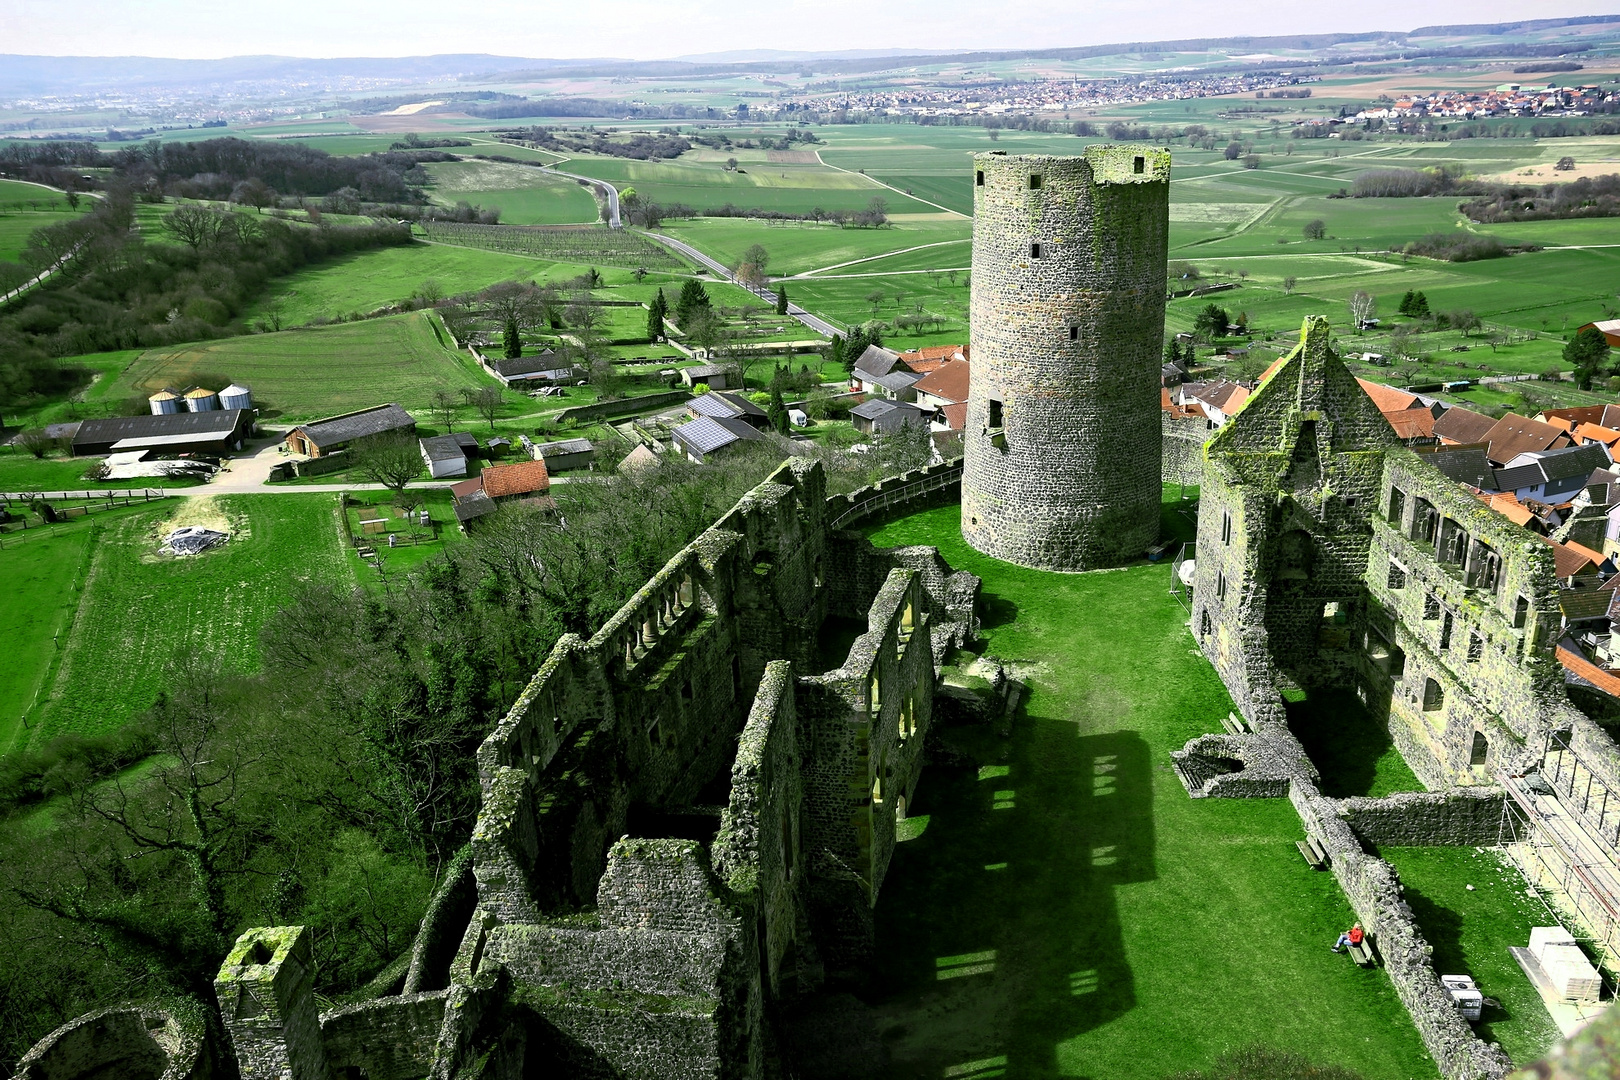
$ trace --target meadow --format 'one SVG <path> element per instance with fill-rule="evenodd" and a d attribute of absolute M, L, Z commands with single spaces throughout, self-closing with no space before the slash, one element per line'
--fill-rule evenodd
<path fill-rule="evenodd" d="M 959 764 L 929 766 L 907 811 L 911 838 L 898 845 L 877 905 L 877 972 L 869 999 L 896 1077 L 1077 1076 L 1157 1080 L 1179 1070 L 1206 1068 L 1220 1052 L 1259 1042 L 1357 1070 L 1369 1080 L 1402 1080 L 1434 1074 L 1420 1040 L 1383 970 L 1361 970 L 1327 948 L 1354 917 L 1331 875 L 1312 873 L 1293 849 L 1302 827 L 1287 800 L 1190 800 L 1169 768 L 1167 755 L 1191 737 L 1220 729 L 1231 700 L 1185 628 L 1186 613 L 1171 596 L 1169 566 L 1140 565 L 1115 572 L 1063 575 L 1017 568 L 974 553 L 961 539 L 957 506 L 905 517 L 873 531 L 876 544 L 935 544 L 952 566 L 981 576 L 985 653 L 1019 665 L 1031 690 L 1009 738 L 960 727 L 944 735 Z M 1167 527 L 1186 533 L 1185 521 L 1167 509 Z"/>
<path fill-rule="evenodd" d="M 587 189 L 574 180 L 553 175 L 534 167 L 487 161 L 461 161 L 430 164 L 423 166 L 433 180 L 429 191 L 436 202 L 451 207 L 462 200 L 487 209 L 497 207 L 501 210 L 501 221 L 506 224 L 524 225 L 592 223 L 600 218 L 596 200 Z"/>
<path fill-rule="evenodd" d="M 87 559 L 66 549 L 51 558 L 50 577 L 66 575 L 78 602 L 28 720 L 27 734 L 12 747 L 38 748 L 60 733 L 101 733 L 127 722 L 149 706 L 179 662 L 248 673 L 257 667 L 259 627 L 298 589 L 314 582 L 340 586 L 355 579 L 345 560 L 332 496 L 312 494 L 170 500 L 119 515 L 114 512 L 89 519 L 95 531 L 86 530 Z M 232 532 L 227 545 L 193 558 L 177 559 L 157 555 L 161 534 L 182 524 L 205 524 Z M 45 569 L 29 549 L 8 549 L 0 553 L 0 579 L 12 588 L 29 589 L 29 577 Z M 43 626 L 17 627 L 12 645 L 27 655 L 39 653 L 49 617 Z M 77 556 L 85 567 L 75 579 L 70 569 Z M 27 553 L 14 563 L 7 556 Z"/>
<path fill-rule="evenodd" d="M 927 248 L 917 254 L 935 264 L 946 252 L 967 260 L 971 220 L 942 214 L 909 214 L 892 216 L 887 226 L 874 228 L 853 227 L 797 221 L 779 222 L 729 218 L 670 219 L 663 224 L 662 231 L 695 247 L 729 266 L 736 266 L 747 249 L 757 243 L 771 256 L 766 271 L 773 276 L 798 275 L 851 262 L 850 271 L 866 268 L 864 262 L 896 251 L 928 245 L 953 244 L 952 248 Z"/>
<path fill-rule="evenodd" d="M 435 390 L 484 387 L 488 382 L 465 355 L 441 342 L 440 333 L 426 313 L 418 312 L 351 323 L 221 339 L 187 346 L 148 350 L 128 366 L 107 393 L 123 396 L 148 395 L 163 387 L 190 384 L 201 374 L 216 374 L 251 387 L 262 418 L 283 422 L 327 416 L 393 401 L 412 409 L 426 409 Z"/>

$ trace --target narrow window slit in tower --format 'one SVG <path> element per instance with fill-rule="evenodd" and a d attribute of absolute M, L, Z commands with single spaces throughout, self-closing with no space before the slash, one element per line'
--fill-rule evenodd
<path fill-rule="evenodd" d="M 989 415 L 987 425 L 992 430 L 1003 428 L 1003 402 L 991 398 L 988 402 Z"/>
<path fill-rule="evenodd" d="M 1078 327 L 1071 325 L 1068 329 L 1069 341 L 1078 341 Z"/>
<path fill-rule="evenodd" d="M 1042 178 L 1040 174 L 1031 174 L 1029 178 L 1029 188 L 1036 191 L 1042 187 Z"/>
<path fill-rule="evenodd" d="M 1145 157 L 1141 156 L 1136 156 L 1133 160 L 1133 173 L 1137 174 L 1141 174 L 1145 173 Z"/>
<path fill-rule="evenodd" d="M 1033 259 L 1037 259 L 1041 258 L 1041 243 L 1035 242 L 1030 245 L 1030 257 Z"/>
<path fill-rule="evenodd" d="M 985 186 L 985 181 L 983 170 L 976 170 L 976 186 Z"/>

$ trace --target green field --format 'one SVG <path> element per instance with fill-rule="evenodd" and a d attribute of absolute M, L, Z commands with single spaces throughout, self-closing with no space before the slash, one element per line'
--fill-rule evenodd
<path fill-rule="evenodd" d="M 586 156 L 572 157 L 561 167 L 567 171 L 606 180 L 621 188 L 632 185 L 642 198 L 664 204 L 680 203 L 703 211 L 727 205 L 806 214 L 814 209 L 859 211 L 865 209 L 873 197 L 884 197 L 891 214 L 935 212 L 936 208 L 887 189 L 867 177 L 822 166 L 794 151 L 793 163 L 771 163 L 766 152 L 737 150 L 730 155 L 716 151 L 692 151 L 673 161 L 642 161 L 619 158 Z M 729 156 L 740 161 L 737 171 L 728 171 L 724 164 Z"/>
<path fill-rule="evenodd" d="M 960 538 L 958 506 L 919 513 L 875 531 L 877 544 L 936 544 L 952 566 L 981 576 L 986 653 L 1025 665 L 1031 693 L 1009 739 L 978 729 L 954 729 L 944 736 L 965 764 L 929 766 L 907 811 L 913 837 L 898 846 L 876 908 L 878 968 L 870 1001 L 896 1077 L 1080 1076 L 1124 1080 L 1160 1080 L 1174 1071 L 1207 1067 L 1220 1052 L 1259 1042 L 1297 1051 L 1315 1062 L 1355 1068 L 1369 1080 L 1415 1080 L 1435 1070 L 1383 970 L 1362 970 L 1327 947 L 1354 918 L 1331 875 L 1312 873 L 1293 848 L 1302 828 L 1288 800 L 1190 800 L 1169 768 L 1168 754 L 1194 735 L 1218 730 L 1231 701 L 1185 627 L 1186 613 L 1170 595 L 1168 565 L 1067 576 L 1017 568 L 974 553 Z"/>
<path fill-rule="evenodd" d="M 466 356 L 442 345 L 428 314 L 420 312 L 353 323 L 245 336 L 145 352 L 120 375 L 111 394 L 147 395 L 162 387 L 189 384 L 201 374 L 214 373 L 251 387 L 263 419 L 291 420 L 317 418 L 393 401 L 413 410 L 427 407 L 435 390 L 488 385 L 488 377 L 479 374 Z"/>
<path fill-rule="evenodd" d="M 940 214 L 919 214 L 893 217 L 889 226 L 878 228 L 847 228 L 832 224 L 717 218 L 676 219 L 664 222 L 663 231 L 734 267 L 751 244 L 761 244 L 770 256 L 766 272 L 772 276 L 793 275 L 927 245 L 950 243 L 950 247 L 929 247 L 915 254 L 936 266 L 941 258 L 967 259 L 971 220 Z M 857 263 L 849 271 L 864 269 L 865 263 Z"/>
<path fill-rule="evenodd" d="M 299 588 L 312 581 L 338 585 L 354 579 L 345 562 L 332 496 L 279 494 L 166 501 L 119 516 L 111 513 L 91 520 L 100 524 L 93 538 L 70 631 L 65 629 L 53 672 L 30 717 L 25 746 L 37 748 L 59 733 L 102 733 L 126 722 L 149 706 L 176 660 L 190 660 L 243 672 L 257 667 L 259 627 Z M 193 558 L 177 559 L 157 556 L 161 532 L 177 524 L 223 525 L 233 533 L 228 545 Z M 10 547 L 0 554 L 0 575 L 26 589 L 29 574 L 61 575 L 73 560 L 72 554 L 57 555 L 49 567 L 19 559 L 13 570 Z M 15 648 L 37 652 L 49 620 L 16 630 Z M 57 588 L 47 581 L 37 588 Z"/>
<path fill-rule="evenodd" d="M 448 206 L 464 201 L 486 209 L 499 207 L 502 223 L 516 225 L 591 223 L 600 219 L 596 200 L 588 190 L 576 181 L 553 175 L 534 167 L 496 162 L 469 161 L 438 163 L 422 166 L 432 178 L 430 192 L 435 201 Z"/>

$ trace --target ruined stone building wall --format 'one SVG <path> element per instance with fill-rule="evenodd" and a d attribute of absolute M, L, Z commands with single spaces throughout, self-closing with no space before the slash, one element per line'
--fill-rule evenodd
<path fill-rule="evenodd" d="M 1074 157 L 976 155 L 970 332 L 973 356 L 965 432 L 962 534 L 977 550 L 1021 565 L 1076 571 L 1137 559 L 1158 537 L 1160 495 L 1159 376 L 1164 314 L 1170 154 L 1144 146 L 1094 146 Z"/>
<path fill-rule="evenodd" d="M 1196 486 L 1203 480 L 1203 445 L 1213 433 L 1207 420 L 1197 417 L 1175 417 L 1161 410 L 1161 481 Z"/>
<path fill-rule="evenodd" d="M 1326 319 L 1307 319 L 1298 346 L 1205 447 L 1204 483 L 1201 489 L 1193 609 L 1194 632 L 1246 718 L 1282 720 L 1279 677 L 1301 685 L 1350 685 L 1353 679 L 1352 627 L 1360 606 L 1371 533 L 1368 519 L 1377 496 L 1384 451 L 1395 444 L 1387 423 L 1332 351 Z"/>
<path fill-rule="evenodd" d="M 1520 772 L 1540 756 L 1547 731 L 1570 723 L 1576 715 L 1564 695 L 1562 670 L 1551 650 L 1560 619 L 1553 549 L 1484 505 L 1416 455 L 1404 449 L 1388 454 L 1365 579 L 1369 602 L 1363 645 L 1364 698 L 1377 717 L 1386 717 L 1405 759 L 1430 786 L 1490 783 L 1498 770 Z"/>

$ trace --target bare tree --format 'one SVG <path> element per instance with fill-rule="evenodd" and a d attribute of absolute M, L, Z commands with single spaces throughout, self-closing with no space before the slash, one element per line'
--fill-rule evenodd
<path fill-rule="evenodd" d="M 421 475 L 424 465 L 417 439 L 402 433 L 380 435 L 366 439 L 353 446 L 348 452 L 353 456 L 355 469 L 370 481 L 380 484 L 398 496 L 410 481 Z"/>
<path fill-rule="evenodd" d="M 218 240 L 225 225 L 225 215 L 206 207 L 193 204 L 183 204 L 164 217 L 162 223 L 164 230 L 196 251 L 213 244 Z"/>
<path fill-rule="evenodd" d="M 277 193 L 257 177 L 250 177 L 237 184 L 231 193 L 230 200 L 232 202 L 255 207 L 262 214 L 263 207 L 274 205 L 277 200 Z"/>
<path fill-rule="evenodd" d="M 1349 304 L 1353 322 L 1355 329 L 1359 332 L 1376 313 L 1376 301 L 1373 295 L 1365 290 L 1357 290 L 1350 299 Z"/>
<path fill-rule="evenodd" d="M 37 428 L 27 430 L 17 437 L 17 444 L 29 452 L 37 459 L 43 459 L 54 446 L 54 441 L 46 433 L 44 429 Z"/>
<path fill-rule="evenodd" d="M 432 398 L 432 408 L 442 415 L 445 428 L 447 432 L 452 428 L 454 412 L 457 406 L 456 395 L 447 390 L 439 389 L 434 392 Z"/>
<path fill-rule="evenodd" d="M 490 429 L 494 430 L 495 421 L 504 402 L 504 396 L 500 388 L 493 386 L 486 386 L 479 389 L 471 398 L 471 402 L 485 420 L 489 423 Z"/>

